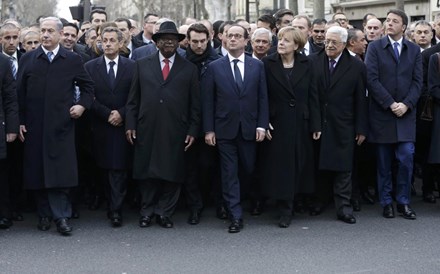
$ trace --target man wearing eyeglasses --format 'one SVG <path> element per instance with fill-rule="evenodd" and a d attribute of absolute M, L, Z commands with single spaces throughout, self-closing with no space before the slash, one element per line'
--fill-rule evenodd
<path fill-rule="evenodd" d="M 356 223 L 356 219 L 353 215 L 353 209 L 350 202 L 352 186 L 351 179 L 355 144 L 361 145 L 366 138 L 368 127 L 367 112 L 368 104 L 366 93 L 366 72 L 365 65 L 359 60 L 351 55 L 345 48 L 348 34 L 345 28 L 338 26 L 333 26 L 327 30 L 324 50 L 313 56 L 314 75 L 320 76 L 314 81 L 319 92 L 318 98 L 310 98 L 310 109 L 321 112 L 320 118 L 311 120 L 313 139 L 319 140 L 319 157 L 320 183 L 317 187 L 318 206 L 314 207 L 312 215 L 318 215 L 328 202 L 328 195 L 333 185 L 334 201 L 337 212 L 337 219 L 350 224 Z"/>
<path fill-rule="evenodd" d="M 201 86 L 203 86 L 202 98 L 203 106 L 203 129 L 205 133 L 205 142 L 211 146 L 218 146 L 221 168 L 221 178 L 224 198 L 230 215 L 231 221 L 229 228 L 229 233 L 237 233 L 243 228 L 242 209 L 240 202 L 240 185 L 247 181 L 254 168 L 256 152 L 256 142 L 264 141 L 265 131 L 268 127 L 268 111 L 267 90 L 263 63 L 245 54 L 245 47 L 248 41 L 248 32 L 244 27 L 234 24 L 229 29 L 226 35 L 228 52 L 226 56 L 211 63 L 202 78 Z M 239 171 L 243 175 L 239 180 L 238 175 Z M 243 167 L 239 170 L 239 164 Z"/>

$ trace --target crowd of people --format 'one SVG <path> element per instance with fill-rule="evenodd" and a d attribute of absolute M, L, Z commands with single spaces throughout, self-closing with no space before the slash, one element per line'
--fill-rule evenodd
<path fill-rule="evenodd" d="M 96 9 L 91 12 L 89 21 L 77 23 L 54 17 L 40 18 L 36 24 L 24 27 L 14 19 L 6 19 L 0 27 L 1 46 L 0 63 L 0 228 L 10 228 L 14 221 L 22 221 L 24 208 L 35 208 L 38 215 L 38 230 L 48 231 L 54 221 L 59 234 L 66 235 L 72 233 L 71 218 L 79 218 L 83 202 L 92 211 L 105 204 L 110 225 L 117 227 L 122 226 L 124 203 L 139 211 L 139 227 L 149 227 L 154 222 L 165 228 L 174 227 L 172 216 L 180 198 L 189 210 L 188 223 L 194 226 L 200 222 L 203 208 L 214 204 L 218 219 L 230 219 L 228 232 L 237 233 L 243 229 L 243 201 L 248 199 L 250 215 L 258 216 L 273 200 L 279 214 L 278 227 L 289 228 L 294 212 L 318 215 L 333 202 L 337 219 L 349 224 L 357 223 L 353 211 L 361 211 L 362 203 L 373 204 L 378 201 L 386 218 L 395 218 L 395 211 L 405 219 L 417 219 L 410 202 L 415 174 L 423 178 L 423 201 L 434 204 L 440 154 L 438 143 L 432 142 L 440 133 L 438 105 L 440 98 L 440 16 L 433 22 L 424 21 L 409 22 L 405 12 L 392 8 L 382 20 L 371 13 L 365 15 L 362 28 L 353 28 L 344 12 L 336 12 L 329 21 L 322 18 L 311 20 L 307 15 L 295 15 L 289 8 L 261 16 L 252 24 L 242 19 L 213 22 L 186 18 L 179 27 L 171 20 L 149 12 L 143 19 L 143 30 L 130 18 L 120 18 L 110 21 L 104 10 Z"/>

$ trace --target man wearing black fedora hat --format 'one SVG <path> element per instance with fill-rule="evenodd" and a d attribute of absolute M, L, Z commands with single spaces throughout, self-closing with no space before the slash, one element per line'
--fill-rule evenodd
<path fill-rule="evenodd" d="M 154 215 L 158 224 L 166 228 L 174 227 L 171 218 L 180 193 L 181 186 L 185 178 L 185 154 L 194 142 L 194 136 L 198 135 L 200 120 L 200 107 L 198 71 L 196 66 L 176 53 L 179 41 L 183 40 L 185 36 L 178 33 L 175 22 L 164 22 L 152 37 L 159 50 L 156 54 L 137 60 L 132 84 L 126 107 L 126 136 L 128 140 L 134 147 L 133 178 L 138 180 L 142 199 L 139 224 L 141 228 L 150 226 Z"/>

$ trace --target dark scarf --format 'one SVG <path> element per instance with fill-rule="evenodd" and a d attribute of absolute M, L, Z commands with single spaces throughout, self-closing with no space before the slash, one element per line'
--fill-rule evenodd
<path fill-rule="evenodd" d="M 198 67 L 199 71 L 200 72 L 204 64 L 207 60 L 210 55 L 210 53 L 212 49 L 210 41 L 209 40 L 206 50 L 202 53 L 204 54 L 198 55 L 196 54 L 192 51 L 190 46 L 189 45 L 186 51 L 186 59 L 193 63 Z"/>

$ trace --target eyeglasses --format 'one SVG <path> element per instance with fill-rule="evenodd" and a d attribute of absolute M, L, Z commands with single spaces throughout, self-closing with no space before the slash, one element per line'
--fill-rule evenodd
<path fill-rule="evenodd" d="M 227 37 L 229 39 L 235 38 L 236 39 L 240 39 L 244 36 L 241 34 L 237 34 L 239 33 L 234 34 L 230 33 L 232 34 L 228 34 Z"/>
<path fill-rule="evenodd" d="M 332 44 L 336 46 L 338 46 L 344 42 L 340 42 L 332 40 L 324 40 L 324 45 L 328 45 Z"/>
<path fill-rule="evenodd" d="M 314 33 L 324 33 L 327 31 L 323 30 L 313 30 Z"/>

